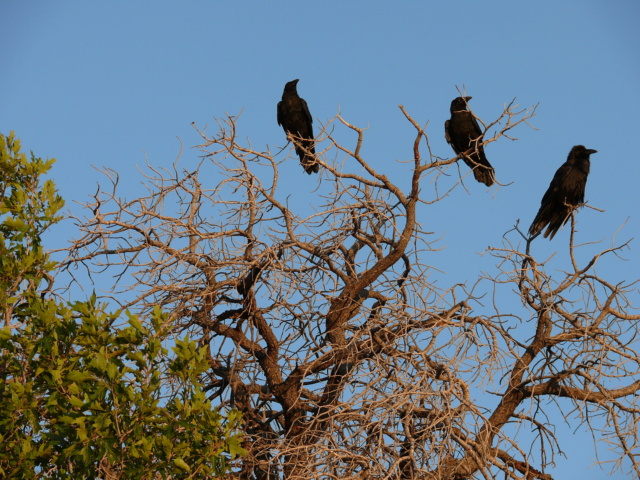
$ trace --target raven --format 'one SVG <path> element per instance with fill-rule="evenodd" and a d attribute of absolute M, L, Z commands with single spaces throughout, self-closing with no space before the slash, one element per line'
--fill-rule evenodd
<path fill-rule="evenodd" d="M 447 141 L 452 147 L 456 154 L 461 155 L 463 160 L 472 170 L 477 181 L 489 186 L 493 185 L 495 178 L 495 172 L 485 155 L 483 146 L 481 145 L 483 134 L 477 121 L 471 112 L 467 110 L 467 103 L 472 97 L 468 96 L 466 97 L 458 97 L 453 100 L 450 107 L 451 118 L 445 122 L 445 137 Z"/>
<path fill-rule="evenodd" d="M 582 145 L 577 145 L 572 148 L 565 163 L 557 170 L 547 190 L 542 199 L 540 208 L 529 229 L 529 233 L 532 237 L 537 235 L 548 225 L 543 238 L 550 236 L 550 241 L 562 225 L 567 222 L 574 209 L 584 202 L 585 189 L 590 167 L 590 155 L 598 151 L 586 148 Z"/>
<path fill-rule="evenodd" d="M 283 93 L 282 99 L 277 106 L 277 118 L 278 124 L 282 126 L 286 134 L 291 136 L 295 146 L 296 152 L 300 158 L 301 163 L 306 173 L 318 173 L 319 166 L 315 158 L 315 154 L 314 137 L 312 125 L 312 117 L 309 111 L 306 101 L 298 95 L 296 86 L 300 79 L 296 79 L 286 83 Z"/>

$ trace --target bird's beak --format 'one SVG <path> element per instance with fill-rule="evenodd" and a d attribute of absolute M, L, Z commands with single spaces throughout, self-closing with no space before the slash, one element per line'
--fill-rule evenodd
<path fill-rule="evenodd" d="M 466 102 L 467 102 L 473 98 L 474 97 L 468 96 L 467 97 L 463 97 L 463 98 L 465 101 Z"/>
<path fill-rule="evenodd" d="M 597 153 L 597 150 L 592 149 L 588 149 L 585 151 L 589 154 L 592 154 Z"/>
<path fill-rule="evenodd" d="M 293 79 L 294 84 L 297 84 L 299 81 L 299 79 L 295 79 L 294 81 Z"/>

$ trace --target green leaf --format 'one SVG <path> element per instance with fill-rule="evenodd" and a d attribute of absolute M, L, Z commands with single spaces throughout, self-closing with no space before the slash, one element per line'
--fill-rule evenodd
<path fill-rule="evenodd" d="M 177 458 L 173 460 L 173 463 L 180 468 L 188 472 L 192 471 L 191 470 L 191 468 L 185 463 L 183 459 L 179 458 Z"/>
<path fill-rule="evenodd" d="M 79 398 L 75 396 L 72 395 L 69 399 L 69 403 L 70 402 L 72 406 L 79 408 L 84 406 L 85 402 Z"/>
<path fill-rule="evenodd" d="M 133 315 L 129 315 L 129 318 L 128 323 L 135 329 L 140 332 L 145 333 L 146 331 L 137 316 Z"/>
<path fill-rule="evenodd" d="M 92 380 L 94 378 L 90 373 L 79 371 L 72 371 L 67 374 L 67 380 L 71 382 L 83 382 L 88 380 Z"/>
<path fill-rule="evenodd" d="M 249 452 L 241 446 L 242 437 L 233 437 L 228 439 L 227 444 L 228 451 L 231 456 L 231 458 L 235 458 L 237 456 L 244 456 Z"/>
<path fill-rule="evenodd" d="M 12 337 L 12 333 L 10 329 L 7 327 L 5 327 L 0 330 L 0 341 L 3 340 L 7 340 L 11 338 Z"/>

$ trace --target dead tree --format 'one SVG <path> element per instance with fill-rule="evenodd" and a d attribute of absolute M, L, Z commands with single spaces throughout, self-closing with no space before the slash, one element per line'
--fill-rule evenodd
<path fill-rule="evenodd" d="M 455 192 L 460 183 L 441 189 L 443 175 L 451 175 L 459 158 L 443 158 L 433 154 L 425 128 L 399 107 L 416 132 L 411 162 L 405 166 L 408 187 L 404 191 L 361 154 L 366 132 L 338 116 L 325 125 L 318 139 L 321 179 L 304 199 L 291 198 L 279 178 L 281 157 L 237 140 L 237 118 L 226 117 L 213 137 L 202 130 L 201 163 L 190 171 L 148 169 L 148 195 L 129 201 L 117 197 L 117 173 L 104 171 L 113 185 L 86 205 L 91 214 L 78 222 L 82 235 L 73 243 L 66 266 L 71 270 L 84 266 L 93 275 L 104 270 L 116 273 L 113 300 L 142 314 L 160 306 L 167 313 L 177 336 L 188 334 L 209 351 L 211 367 L 206 378 L 210 398 L 224 408 L 236 408 L 244 414 L 247 456 L 237 460 L 236 473 L 241 479 L 442 479 L 495 478 L 499 471 L 510 479 L 550 479 L 546 471 L 560 448 L 545 421 L 551 407 L 545 399 L 566 399 L 587 418 L 595 412 L 605 416 L 608 430 L 599 438 L 616 443 L 637 474 L 640 462 L 632 455 L 638 423 L 640 379 L 637 353 L 627 341 L 637 335 L 637 321 L 630 304 L 631 285 L 612 285 L 592 273 L 596 259 L 565 274 L 554 277 L 515 243 L 492 249 L 500 268 L 471 289 L 464 284 L 443 288 L 430 282 L 430 259 L 439 254 L 431 234 L 418 221 L 419 211 L 447 207 L 439 200 Z M 512 102 L 486 130 L 484 144 L 508 137 L 512 128 L 532 118 L 536 109 L 518 110 Z M 499 295 L 490 311 L 476 300 L 482 286 L 508 287 L 523 299 L 521 312 L 503 311 Z M 536 430 L 538 438 L 522 443 L 513 425 Z M 336 133 L 356 135 L 353 148 L 336 141 Z"/>

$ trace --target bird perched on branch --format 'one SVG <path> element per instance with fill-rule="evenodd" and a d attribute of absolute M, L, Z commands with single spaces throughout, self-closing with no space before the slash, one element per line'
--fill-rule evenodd
<path fill-rule="evenodd" d="M 495 173 L 493 168 L 487 159 L 482 145 L 483 133 L 476 119 L 471 112 L 467 110 L 467 102 L 473 97 L 467 96 L 465 97 L 458 97 L 453 100 L 450 106 L 451 118 L 445 122 L 445 137 L 447 141 L 452 147 L 456 154 L 461 155 L 464 162 L 472 169 L 474 176 L 477 181 L 491 187 L 495 180 Z"/>
<path fill-rule="evenodd" d="M 586 148 L 582 145 L 577 145 L 572 148 L 565 163 L 557 170 L 547 190 L 542 199 L 540 208 L 528 231 L 531 236 L 536 236 L 548 225 L 543 237 L 552 239 L 562 225 L 567 222 L 575 208 L 584 202 L 585 189 L 588 175 L 590 170 L 590 155 L 598 151 Z"/>
<path fill-rule="evenodd" d="M 297 92 L 297 85 L 299 78 L 286 83 L 281 100 L 277 106 L 277 118 L 278 124 L 282 126 L 286 134 L 291 136 L 295 146 L 296 152 L 306 173 L 310 174 L 319 172 L 319 165 L 316 161 L 315 154 L 314 137 L 312 124 L 313 120 L 308 108 L 306 101 L 299 96 Z"/>

